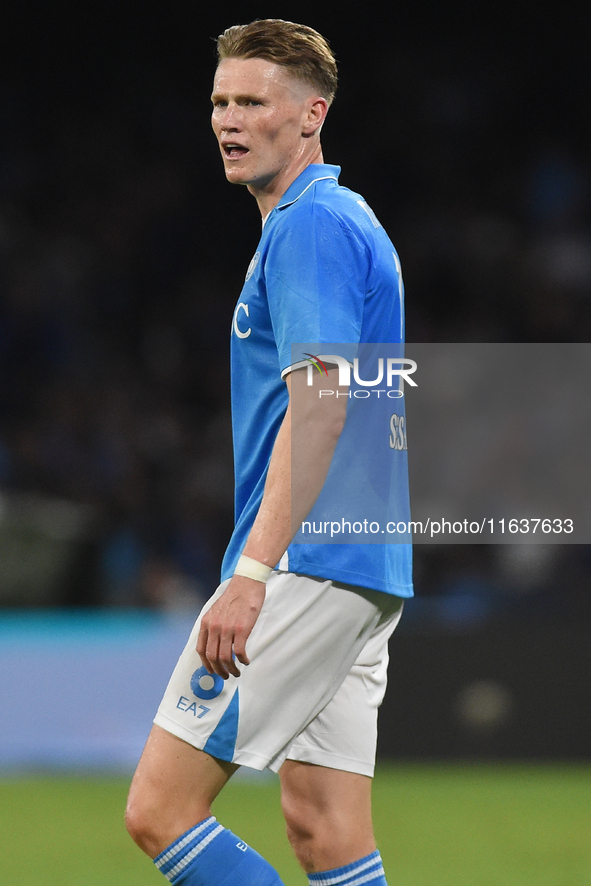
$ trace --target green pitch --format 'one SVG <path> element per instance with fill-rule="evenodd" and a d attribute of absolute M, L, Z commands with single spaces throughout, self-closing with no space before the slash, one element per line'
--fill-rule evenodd
<path fill-rule="evenodd" d="M 381 767 L 374 783 L 375 828 L 391 886 L 589 886 L 591 882 L 591 766 L 414 766 Z M 128 782 L 117 778 L 32 777 L 0 780 L 0 883 L 44 886 L 161 886 L 165 881 L 127 838 L 121 821 Z M 276 780 L 234 780 L 219 799 L 214 810 L 219 819 L 265 855 L 280 872 L 286 886 L 305 886 L 306 880 L 297 867 L 284 838 Z"/>

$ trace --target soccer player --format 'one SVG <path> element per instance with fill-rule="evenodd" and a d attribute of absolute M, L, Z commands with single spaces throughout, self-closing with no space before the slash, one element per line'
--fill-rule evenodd
<path fill-rule="evenodd" d="M 232 329 L 232 400 L 236 487 L 236 525 L 222 565 L 222 584 L 204 607 L 165 693 L 130 790 L 126 821 L 131 835 L 171 883 L 189 886 L 277 886 L 281 877 L 264 859 L 211 815 L 212 802 L 239 765 L 278 771 L 289 840 L 311 884 L 384 886 L 386 880 L 372 831 L 370 791 L 375 759 L 377 711 L 385 690 L 388 640 L 400 616 L 404 598 L 412 594 L 409 544 L 295 544 L 291 541 L 322 489 L 346 416 L 347 396 L 319 399 L 317 387 L 306 385 L 306 352 L 292 356 L 293 343 L 401 342 L 403 334 L 402 287 L 398 258 L 383 228 L 362 198 L 338 184 L 339 167 L 324 164 L 319 134 L 337 86 L 335 58 L 323 37 L 309 27 L 279 20 L 264 20 L 230 28 L 218 38 L 218 65 L 214 78 L 212 122 L 228 181 L 246 186 L 257 202 L 263 221 L 262 235 L 234 313 Z M 230 221 L 219 255 L 229 262 L 236 232 Z M 338 389 L 339 379 L 333 366 L 324 386 Z M 291 453 L 297 453 L 298 471 L 291 476 Z M 408 495 L 403 481 L 399 496 Z"/>

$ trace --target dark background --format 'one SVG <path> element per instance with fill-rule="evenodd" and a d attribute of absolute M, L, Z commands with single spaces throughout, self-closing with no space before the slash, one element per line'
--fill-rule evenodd
<path fill-rule="evenodd" d="M 591 328 L 591 283 L 589 13 L 581 4 L 365 4 L 344 9 L 343 4 L 243 4 L 35 3 L 26 1 L 3 8 L 0 107 L 0 606 L 144 606 L 160 609 L 193 609 L 216 587 L 219 563 L 233 523 L 228 363 L 229 328 L 232 311 L 260 231 L 256 206 L 245 190 L 227 185 L 209 122 L 209 97 L 215 64 L 214 37 L 231 24 L 271 15 L 306 22 L 328 36 L 340 66 L 340 88 L 323 133 L 325 161 L 343 166 L 341 182 L 364 195 L 388 231 L 401 255 L 407 294 L 407 338 L 411 341 L 588 341 Z M 426 667 L 434 696 L 454 695 L 447 706 L 452 751 L 494 753 L 485 743 L 509 725 L 531 747 L 514 713 L 535 683 L 516 652 L 535 633 L 533 658 L 554 655 L 564 681 L 588 687 L 588 655 L 578 630 L 591 622 L 589 548 L 581 546 L 522 547 L 518 553 L 499 546 L 419 546 L 416 556 L 417 602 L 409 605 L 397 663 L 417 657 L 416 680 L 406 682 L 411 710 Z M 546 744 L 571 757 L 589 753 L 589 723 L 568 726 L 576 741 Z M 552 643 L 557 624 L 577 642 Z M 495 653 L 476 661 L 491 637 Z M 508 662 L 493 674 L 490 658 Z M 432 666 L 447 655 L 451 670 Z"/>

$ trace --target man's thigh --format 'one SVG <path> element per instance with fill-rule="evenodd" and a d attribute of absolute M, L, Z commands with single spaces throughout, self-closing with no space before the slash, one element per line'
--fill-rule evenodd
<path fill-rule="evenodd" d="M 344 679 L 327 704 L 293 741 L 286 753 L 288 759 L 372 777 L 374 772 L 377 740 L 377 714 L 386 690 L 388 661 L 388 641 L 401 616 L 402 608 L 401 601 L 391 598 L 386 605 L 383 618 L 370 635 Z"/>
<path fill-rule="evenodd" d="M 199 620 L 174 672 L 155 720 L 163 728 L 219 759 L 258 769 L 279 769 L 293 741 L 330 701 L 345 678 L 370 637 L 383 622 L 395 618 L 402 601 L 387 595 L 288 573 L 275 573 L 268 582 L 265 603 L 247 645 L 251 664 L 241 669 L 241 676 L 224 681 L 205 673 L 195 649 Z"/>

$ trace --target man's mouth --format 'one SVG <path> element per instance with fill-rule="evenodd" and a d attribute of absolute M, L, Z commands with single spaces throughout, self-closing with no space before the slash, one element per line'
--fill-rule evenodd
<path fill-rule="evenodd" d="M 224 143 L 223 146 L 224 153 L 227 158 L 232 159 L 240 159 L 248 153 L 248 149 L 244 146 L 237 143 Z"/>

